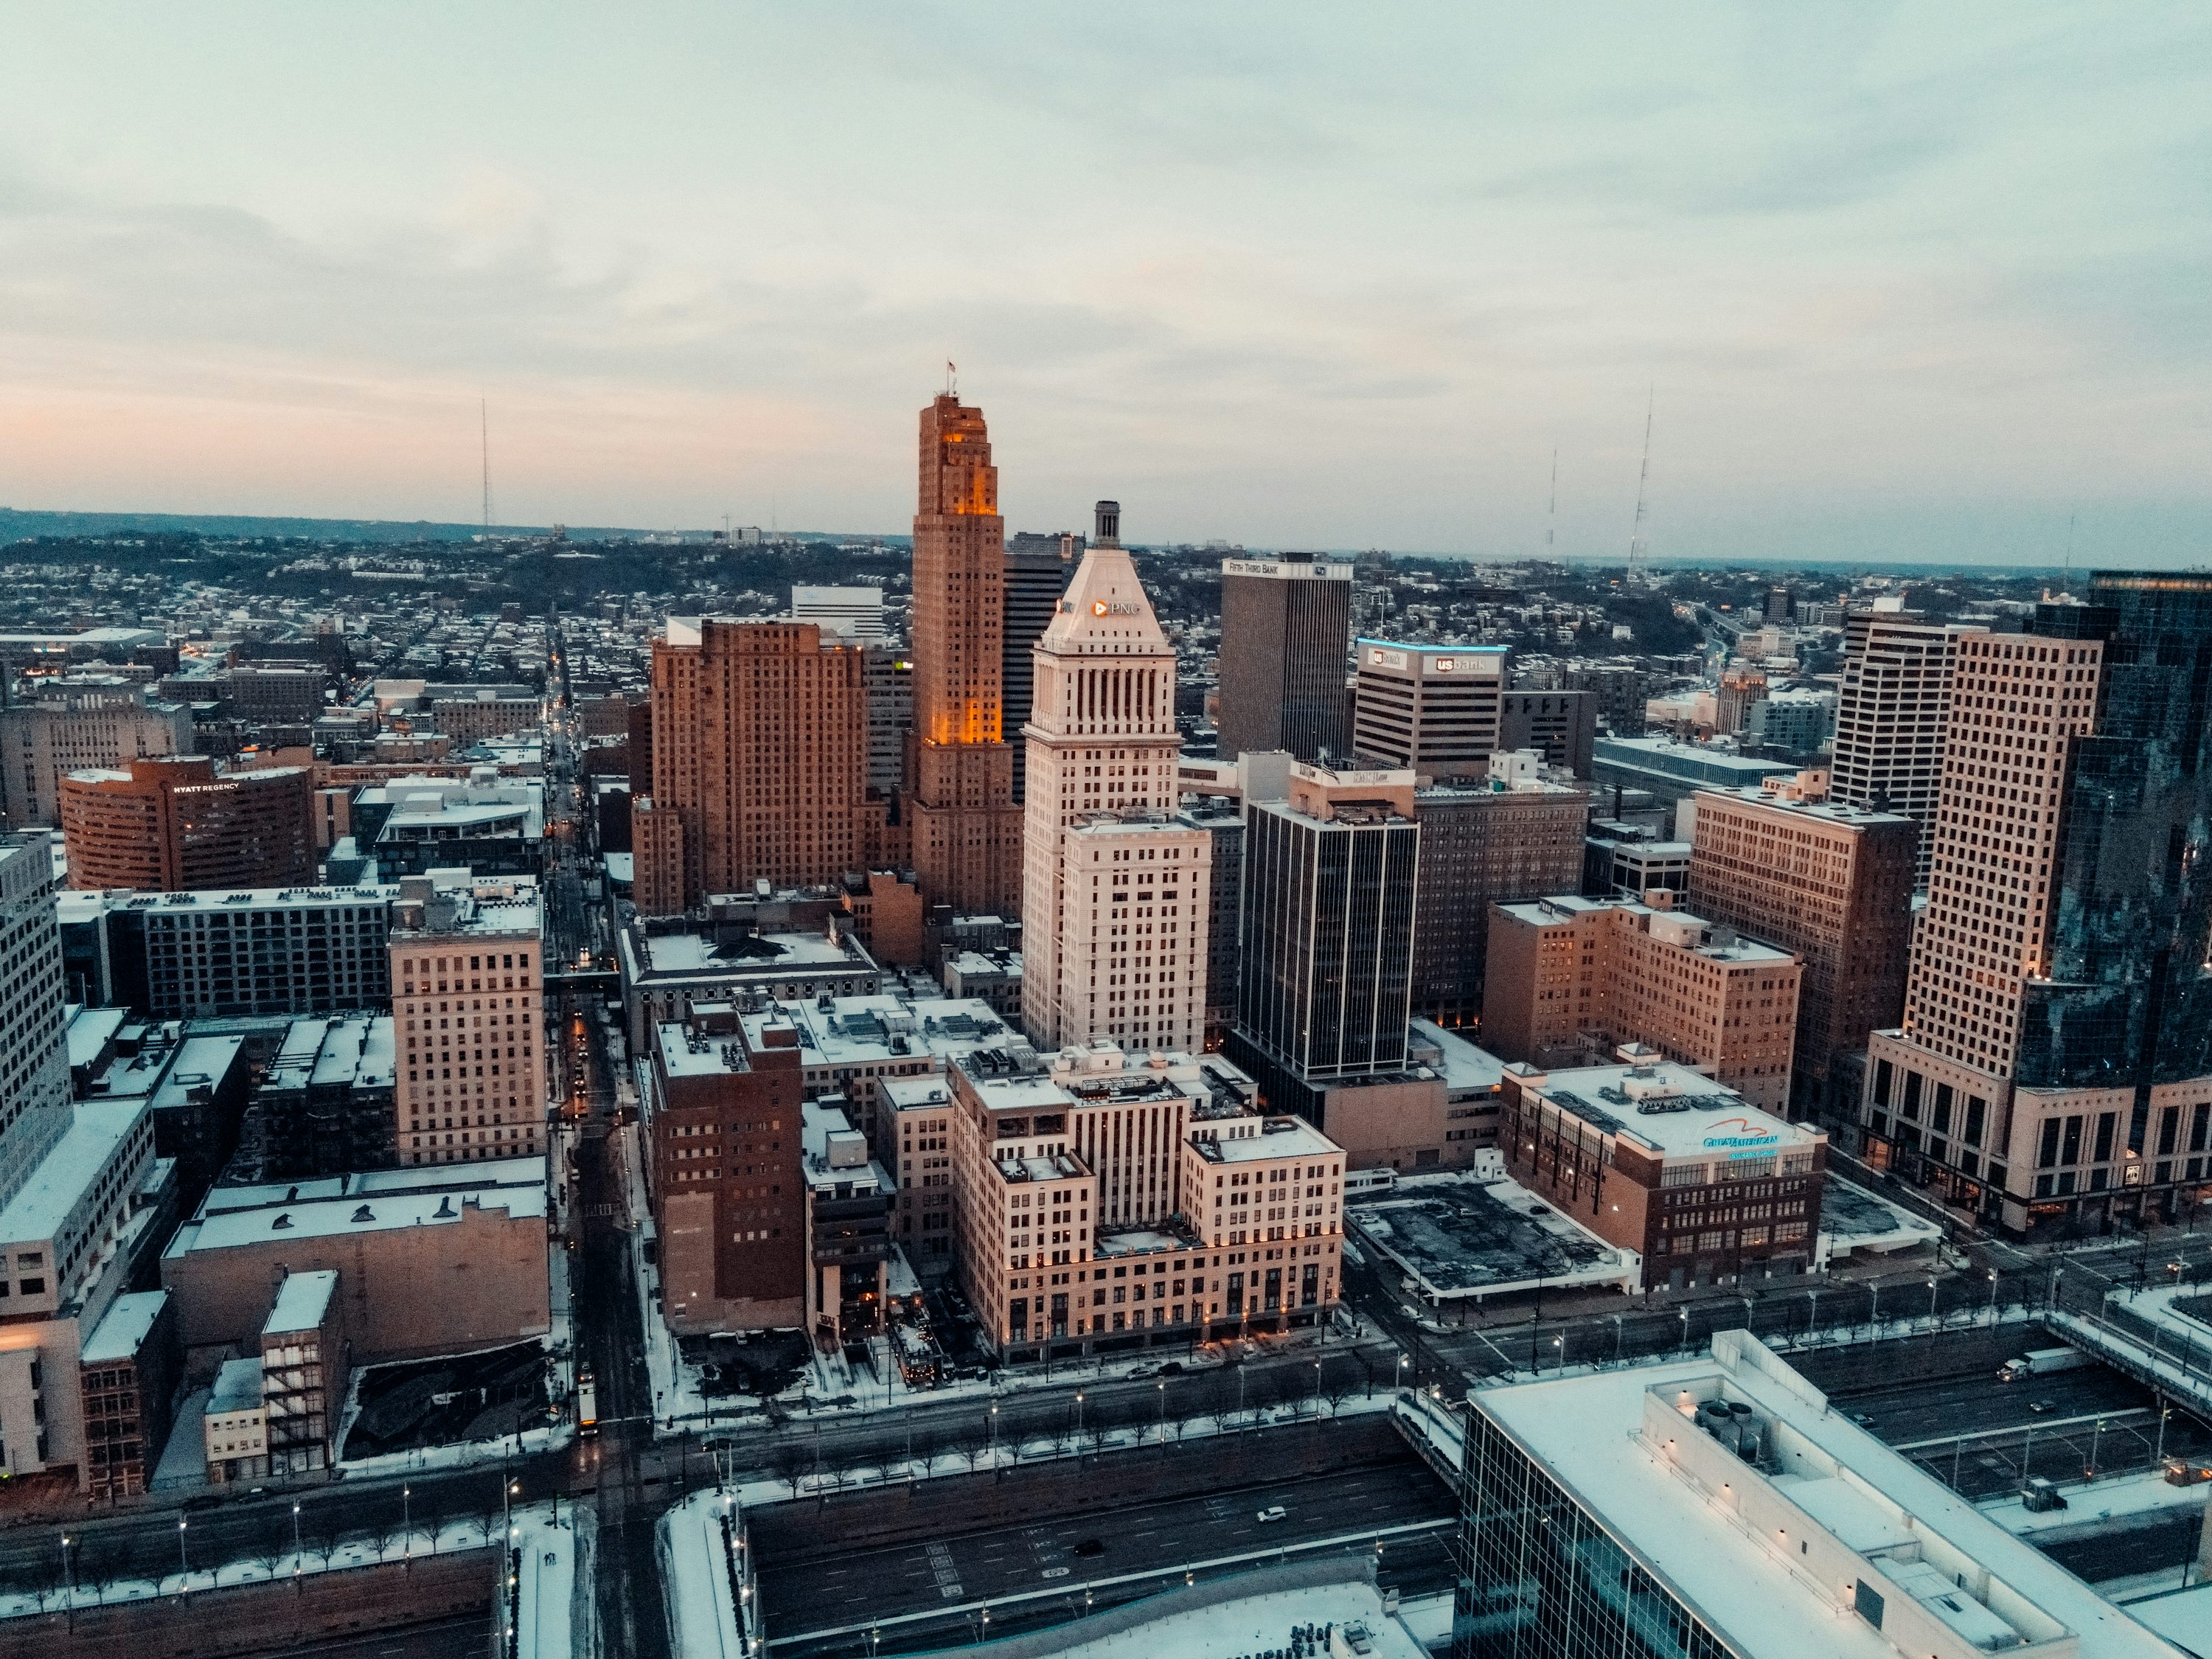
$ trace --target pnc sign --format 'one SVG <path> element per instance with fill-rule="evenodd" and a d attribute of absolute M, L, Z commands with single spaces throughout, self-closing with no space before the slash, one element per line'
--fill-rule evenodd
<path fill-rule="evenodd" d="M 1780 1132 L 1762 1130 L 1745 1117 L 1738 1116 L 1718 1121 L 1707 1127 L 1703 1141 L 1705 1148 L 1726 1150 L 1735 1152 L 1768 1148 L 1778 1145 L 1781 1138 Z"/>
<path fill-rule="evenodd" d="M 1104 617 L 1111 615 L 1125 616 L 1139 614 L 1139 606 L 1134 603 L 1102 600 L 1094 600 L 1091 609 L 1095 617 Z"/>

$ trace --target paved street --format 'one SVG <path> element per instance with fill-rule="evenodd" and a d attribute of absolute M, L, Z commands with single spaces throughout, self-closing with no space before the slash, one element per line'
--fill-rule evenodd
<path fill-rule="evenodd" d="M 1205 1495 L 969 1532 L 876 1549 L 854 1547 L 787 1560 L 763 1553 L 761 1570 L 763 1613 L 776 1638 L 1057 1585 L 1079 1592 L 1085 1581 L 1185 1565 L 1190 1562 L 1425 1522 L 1445 1522 L 1454 1515 L 1449 1492 L 1409 1453 L 1381 1467 L 1321 1476 L 1235 1486 Z M 1262 1523 L 1257 1513 L 1276 1504 L 1285 1510 L 1283 1520 Z"/>

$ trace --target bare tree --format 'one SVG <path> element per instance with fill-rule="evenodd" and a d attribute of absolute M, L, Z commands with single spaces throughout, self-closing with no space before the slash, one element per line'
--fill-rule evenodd
<path fill-rule="evenodd" d="M 1338 1411 L 1354 1390 L 1350 1378 L 1343 1373 L 1324 1371 L 1323 1393 L 1333 1413 Z"/>
<path fill-rule="evenodd" d="M 372 1525 L 366 1534 L 373 1543 L 379 1561 L 385 1559 L 390 1547 L 402 1540 L 404 1532 L 399 1515 L 387 1513 Z"/>
<path fill-rule="evenodd" d="M 980 1420 L 961 1430 L 959 1439 L 959 1450 L 967 1462 L 972 1473 L 978 1468 L 990 1453 L 994 1440 L 988 1420 Z"/>
<path fill-rule="evenodd" d="M 287 1542 L 279 1536 L 264 1540 L 257 1546 L 248 1559 L 256 1566 L 261 1569 L 268 1580 L 275 1581 L 293 1553 Z"/>
<path fill-rule="evenodd" d="M 789 1487 L 795 1500 L 813 1462 L 811 1448 L 793 1442 L 779 1442 L 771 1449 L 768 1462 L 769 1469 L 775 1479 Z"/>
<path fill-rule="evenodd" d="M 910 1437 L 909 1451 L 912 1462 L 918 1466 L 922 1475 L 927 1478 L 933 1471 L 935 1463 L 944 1454 L 944 1446 L 934 1431 L 919 1428 Z"/>

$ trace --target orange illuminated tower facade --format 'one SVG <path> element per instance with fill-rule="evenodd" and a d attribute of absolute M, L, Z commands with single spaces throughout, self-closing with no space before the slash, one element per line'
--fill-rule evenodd
<path fill-rule="evenodd" d="M 1013 800 L 1013 754 L 1003 731 L 1003 635 L 1004 530 L 987 429 L 981 411 L 941 395 L 921 414 L 919 501 L 914 523 L 913 623 L 915 753 L 911 806 L 914 866 L 925 896 L 964 912 L 1017 915 L 1020 901 L 1021 815 Z"/>

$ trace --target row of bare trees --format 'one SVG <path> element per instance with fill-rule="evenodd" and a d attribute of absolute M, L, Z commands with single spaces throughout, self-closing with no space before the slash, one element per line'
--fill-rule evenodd
<path fill-rule="evenodd" d="M 1066 1403 L 1057 1414 L 1036 1407 L 1022 1413 L 981 1413 L 945 1431 L 916 1426 L 900 1442 L 860 1446 L 796 1440 L 780 1441 L 769 1453 L 766 1467 L 795 1498 L 808 1491 L 825 1495 L 844 1488 L 937 1474 L 943 1466 L 975 1472 L 993 1463 L 1039 1461 L 1082 1452 L 1096 1455 L 1133 1432 L 1137 1443 L 1178 1443 L 1203 1427 L 1226 1431 L 1269 1418 L 1334 1412 L 1362 1386 L 1345 1372 L 1284 1365 L 1248 1372 L 1240 1392 L 1237 1374 L 1227 1368 L 1206 1373 L 1203 1382 L 1148 1400 L 1139 1395 Z"/>

